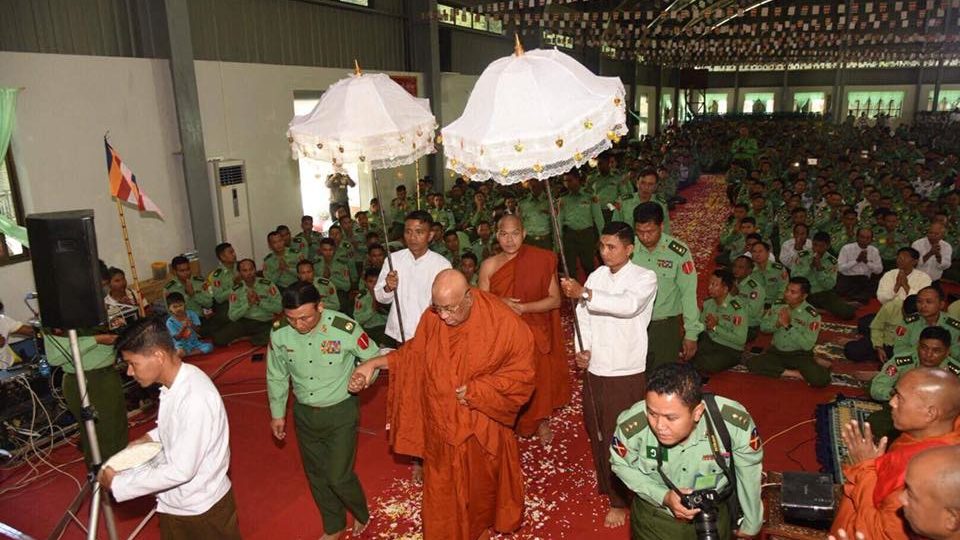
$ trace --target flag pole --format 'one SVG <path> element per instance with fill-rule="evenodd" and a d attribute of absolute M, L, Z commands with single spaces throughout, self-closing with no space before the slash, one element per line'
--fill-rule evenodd
<path fill-rule="evenodd" d="M 138 296 L 137 303 L 137 307 L 140 317 L 145 317 L 145 312 L 142 304 L 143 296 L 140 287 L 138 275 L 130 241 L 123 208 L 119 200 L 115 197 L 122 233 L 126 249 L 131 272 L 131 277 L 133 281 L 134 289 Z"/>

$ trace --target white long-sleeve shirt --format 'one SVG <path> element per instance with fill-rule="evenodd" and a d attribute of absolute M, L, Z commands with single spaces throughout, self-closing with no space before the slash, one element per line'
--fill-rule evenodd
<path fill-rule="evenodd" d="M 878 249 L 872 245 L 868 245 L 867 248 L 862 248 L 856 242 L 852 242 L 843 246 L 840 251 L 838 257 L 838 273 L 848 276 L 864 276 L 869 277 L 875 274 L 880 274 L 883 270 L 883 266 Z M 867 263 L 857 261 L 862 249 L 865 249 L 867 253 Z"/>
<path fill-rule="evenodd" d="M 219 392 L 205 373 L 191 364 L 182 363 L 170 387 L 161 387 L 157 427 L 148 433 L 150 439 L 162 443 L 162 453 L 157 463 L 118 473 L 113 480 L 111 488 L 115 498 L 120 502 L 152 493 L 157 493 L 157 512 L 185 516 L 198 515 L 207 511 L 227 493 L 231 486 L 227 473 L 230 459 L 229 430 L 225 409 Z"/>
<path fill-rule="evenodd" d="M 792 238 L 782 243 L 779 261 L 788 268 L 792 270 L 797 257 L 798 251 L 809 250 L 812 248 L 812 242 L 808 237 L 800 250 L 797 250 L 795 246 L 796 238 Z"/>
<path fill-rule="evenodd" d="M 615 377 L 632 375 L 645 372 L 648 341 L 647 329 L 651 319 L 657 288 L 656 273 L 629 262 L 614 274 L 607 266 L 601 266 L 589 275 L 584 287 L 589 288 L 593 297 L 587 302 L 580 302 L 577 308 L 584 349 L 592 352 L 588 370 L 596 376 Z"/>
<path fill-rule="evenodd" d="M 394 267 L 398 275 L 398 287 L 397 291 L 386 292 L 384 288 L 386 284 L 386 277 L 390 270 L 388 264 L 384 264 L 374 289 L 377 302 L 391 305 L 385 330 L 385 334 L 398 341 L 402 341 L 399 327 L 397 305 L 394 300 L 398 290 L 400 295 L 400 305 L 405 339 L 409 340 L 413 337 L 421 316 L 431 303 L 433 281 L 438 273 L 445 269 L 451 268 L 450 262 L 442 256 L 429 250 L 416 260 L 408 248 L 391 254 Z"/>
<path fill-rule="evenodd" d="M 909 293 L 902 288 L 894 291 L 897 278 L 900 270 L 895 268 L 885 273 L 880 279 L 877 292 L 877 297 L 882 305 L 895 298 L 903 301 L 909 294 L 917 294 L 923 288 L 931 285 L 932 281 L 929 275 L 918 269 L 914 269 L 907 277 L 907 281 L 909 288 Z"/>
<path fill-rule="evenodd" d="M 913 242 L 912 247 L 918 251 L 920 255 L 920 259 L 917 268 L 928 274 L 932 280 L 939 280 L 942 276 L 943 272 L 951 266 L 952 251 L 952 247 L 948 242 L 941 240 L 940 245 L 941 261 L 938 262 L 936 257 L 932 256 L 924 262 L 925 255 L 931 251 L 932 245 L 926 236 Z"/>

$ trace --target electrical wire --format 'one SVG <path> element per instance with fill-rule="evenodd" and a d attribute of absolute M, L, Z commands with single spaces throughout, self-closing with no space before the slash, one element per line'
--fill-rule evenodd
<path fill-rule="evenodd" d="M 267 391 L 265 388 L 260 390 L 251 391 L 245 392 L 239 392 L 221 395 L 221 398 L 225 398 L 228 397 L 245 395 L 256 394 L 266 393 Z"/>
<path fill-rule="evenodd" d="M 793 425 L 777 433 L 763 441 L 759 448 L 763 449 L 768 443 L 780 436 L 785 434 L 790 431 L 796 428 L 806 424 L 813 423 L 817 420 L 814 419 L 809 419 Z"/>

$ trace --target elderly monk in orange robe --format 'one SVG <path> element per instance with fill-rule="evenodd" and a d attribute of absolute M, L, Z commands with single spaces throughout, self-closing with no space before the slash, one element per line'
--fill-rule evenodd
<path fill-rule="evenodd" d="M 534 376 L 533 338 L 527 325 L 494 295 L 469 287 L 464 275 L 449 268 L 436 276 L 432 290 L 432 308 L 423 313 L 413 339 L 397 351 L 361 364 L 351 377 L 350 390 L 355 392 L 368 385 L 375 369 L 389 366 L 388 411 L 391 444 L 396 453 L 423 458 L 423 483 L 422 518 L 424 539 L 471 540 L 488 537 L 491 527 L 499 532 L 512 532 L 520 526 L 524 500 L 518 443 L 512 428 L 519 410 L 532 396 Z"/>
<path fill-rule="evenodd" d="M 903 488 L 908 463 L 915 454 L 928 448 L 960 444 L 960 434 L 955 427 L 955 422 L 960 414 L 960 380 L 955 374 L 939 368 L 921 368 L 909 371 L 899 379 L 890 402 L 894 426 L 902 433 L 888 449 L 886 436 L 875 444 L 868 423 L 862 433 L 856 421 L 844 426 L 841 434 L 850 452 L 851 463 L 844 468 L 845 478 L 844 493 L 831 530 L 839 536 L 841 528 L 850 539 L 858 532 L 871 540 L 909 539 L 909 529 L 900 512 L 902 506 L 900 493 Z"/>
<path fill-rule="evenodd" d="M 507 215 L 498 220 L 496 238 L 503 251 L 483 261 L 479 271 L 478 287 L 498 296 L 529 325 L 534 337 L 536 348 L 536 373 L 535 390 L 531 401 L 522 410 L 515 430 L 522 436 L 537 434 L 543 444 L 550 444 L 553 435 L 548 422 L 552 411 L 567 404 L 571 394 L 569 368 L 563 341 L 559 309 L 562 297 L 556 273 L 557 257 L 552 251 L 524 244 L 525 232 L 521 219 L 514 215 Z"/>

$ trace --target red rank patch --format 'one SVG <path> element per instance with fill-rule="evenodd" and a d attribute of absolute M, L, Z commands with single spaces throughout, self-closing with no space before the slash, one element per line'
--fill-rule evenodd
<path fill-rule="evenodd" d="M 276 296 L 278 293 L 278 289 L 277 291 L 276 287 L 271 286 L 270 290 L 269 288 L 269 294 L 272 296 Z"/>
<path fill-rule="evenodd" d="M 902 336 L 906 334 L 906 328 L 903 326 L 898 326 L 895 331 L 896 335 L 898 336 Z"/>
<path fill-rule="evenodd" d="M 733 317 L 732 321 L 735 326 L 739 326 L 742 322 L 742 317 L 738 315 L 737 315 Z"/>
<path fill-rule="evenodd" d="M 758 451 L 762 445 L 760 436 L 759 435 L 756 426 L 751 433 L 751 437 L 749 443 L 750 448 L 755 451 Z"/>
<path fill-rule="evenodd" d="M 690 274 L 694 272 L 695 268 L 694 262 L 691 260 L 687 260 L 689 261 L 684 262 L 682 266 L 682 271 L 686 274 Z"/>
<path fill-rule="evenodd" d="M 623 443 L 621 442 L 617 436 L 614 436 L 611 444 L 611 448 L 621 457 L 625 457 L 627 453 L 627 449 Z"/>
<path fill-rule="evenodd" d="M 812 321 L 809 326 L 812 331 L 816 331 L 819 329 L 820 325 L 820 323 L 816 321 Z"/>
<path fill-rule="evenodd" d="M 370 341 L 368 336 L 365 332 L 357 339 L 357 344 L 361 350 L 366 350 L 369 346 Z"/>
<path fill-rule="evenodd" d="M 892 365 L 885 370 L 886 375 L 890 377 L 895 377 L 898 371 L 896 366 Z"/>
<path fill-rule="evenodd" d="M 236 302 L 237 300 L 237 296 L 235 293 L 231 293 L 229 300 L 231 302 Z"/>
<path fill-rule="evenodd" d="M 217 280 L 215 280 L 214 283 L 214 287 L 219 288 L 221 285 L 221 281 Z"/>

